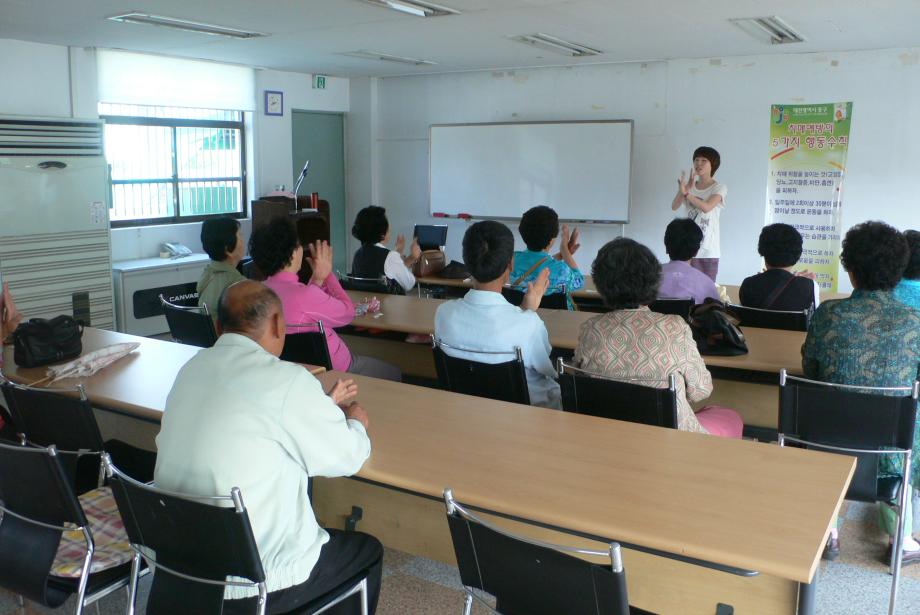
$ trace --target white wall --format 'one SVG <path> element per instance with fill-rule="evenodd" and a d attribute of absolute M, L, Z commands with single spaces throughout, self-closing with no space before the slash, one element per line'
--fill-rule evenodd
<path fill-rule="evenodd" d="M 349 79 L 329 77 L 326 81 L 326 88 L 322 90 L 312 88 L 312 75 L 270 70 L 256 70 L 257 111 L 254 124 L 256 157 L 257 194 L 252 197 L 268 194 L 282 183 L 288 191 L 293 189 L 292 133 L 292 110 L 347 112 L 349 108 Z M 283 92 L 283 116 L 265 116 L 264 111 L 264 94 L 266 90 Z"/>
<path fill-rule="evenodd" d="M 21 115 L 67 117 L 71 116 L 70 82 L 67 47 L 41 44 L 8 39 L 0 39 L 0 115 Z"/>
<path fill-rule="evenodd" d="M 920 159 L 920 49 L 768 56 L 469 73 L 378 79 L 376 88 L 356 88 L 350 99 L 353 110 L 373 106 L 376 129 L 365 139 L 352 135 L 349 142 L 368 146 L 380 164 L 366 163 L 363 168 L 375 169 L 369 191 L 362 176 L 348 178 L 353 195 L 370 193 L 379 205 L 387 207 L 394 233 L 410 233 L 413 224 L 434 222 L 428 213 L 428 125 L 435 123 L 547 120 L 635 119 L 634 164 L 631 221 L 625 228 L 626 235 L 644 243 L 664 259 L 663 230 L 672 215 L 669 207 L 680 171 L 689 167 L 691 153 L 697 145 L 712 145 L 720 151 L 723 163 L 716 176 L 729 187 L 726 209 L 722 217 L 722 257 L 720 283 L 738 283 L 760 267 L 755 241 L 764 220 L 770 104 L 787 103 L 854 101 L 854 111 L 843 214 L 844 228 L 866 219 L 883 219 L 900 228 L 920 226 L 920 191 L 911 189 Z M 575 257 L 586 271 L 598 248 L 621 231 L 616 225 L 582 228 L 582 249 Z M 459 260 L 464 221 L 450 220 L 448 256 Z M 842 290 L 850 289 L 845 277 L 841 277 Z"/>
<path fill-rule="evenodd" d="M 40 44 L 0 38 L 0 115 L 18 115 L 97 118 L 96 59 L 94 49 Z M 258 112 L 246 114 L 247 142 L 247 166 L 250 171 L 247 198 L 251 199 L 271 191 L 277 183 L 292 188 L 291 109 L 347 112 L 349 105 L 349 83 L 347 79 L 328 78 L 326 90 L 312 90 L 312 75 L 266 70 L 258 70 L 256 74 Z M 113 261 L 157 256 L 163 241 L 183 242 L 195 251 L 200 251 L 200 223 L 115 229 L 112 233 Z M 284 91 L 284 117 L 265 116 L 262 107 L 265 89 Z M 244 238 L 247 242 L 251 225 L 249 220 L 241 220 Z"/>

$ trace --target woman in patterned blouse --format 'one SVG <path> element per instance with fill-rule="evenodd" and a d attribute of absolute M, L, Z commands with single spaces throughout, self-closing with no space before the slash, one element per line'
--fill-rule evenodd
<path fill-rule="evenodd" d="M 909 252 L 906 239 L 899 231 L 884 223 L 872 221 L 850 228 L 843 241 L 841 260 L 854 288 L 851 298 L 822 303 L 814 315 L 803 348 L 803 372 L 812 379 L 842 384 L 876 387 L 909 387 L 920 375 L 920 313 L 895 299 L 893 290 L 901 278 L 908 261 Z M 905 513 L 904 563 L 920 562 L 920 545 L 911 536 L 911 506 Z M 911 482 L 914 488 L 920 487 L 920 422 L 915 438 Z M 890 508 L 883 505 L 880 509 L 882 526 L 891 537 L 894 533 L 896 517 Z M 825 555 L 832 560 L 839 546 L 834 529 Z M 893 465 L 900 459 L 885 456 L 881 472 L 901 471 Z"/>
<path fill-rule="evenodd" d="M 690 328 L 680 316 L 660 314 L 650 311 L 647 306 L 656 299 L 661 277 L 661 266 L 652 252 L 646 247 L 630 239 L 618 238 L 603 246 L 592 266 L 592 275 L 605 304 L 611 311 L 588 320 L 581 327 L 574 360 L 581 368 L 617 379 L 667 380 L 673 372 L 677 377 L 678 429 L 735 438 L 741 438 L 743 423 L 736 411 L 710 406 L 695 413 L 690 404 L 707 398 L 712 390 L 712 379 L 699 353 Z"/>

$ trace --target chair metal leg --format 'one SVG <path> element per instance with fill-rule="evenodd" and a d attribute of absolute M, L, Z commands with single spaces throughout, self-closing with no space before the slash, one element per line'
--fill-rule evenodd
<path fill-rule="evenodd" d="M 142 557 L 139 553 L 135 553 L 132 563 L 130 581 L 127 589 L 128 593 L 128 603 L 126 611 L 126 615 L 134 615 L 136 606 L 137 590 L 139 579 L 139 575 Z"/>
<path fill-rule="evenodd" d="M 905 524 L 905 513 L 907 509 L 907 500 L 910 496 L 910 489 L 909 478 L 911 463 L 911 455 L 909 451 L 904 457 L 904 467 L 898 501 L 897 529 L 892 548 L 892 582 L 888 613 L 894 615 L 896 607 L 901 564 L 903 555 L 903 544 Z"/>
<path fill-rule="evenodd" d="M 473 602 L 473 598 L 472 594 L 468 591 L 466 596 L 464 605 L 462 615 L 470 615 L 472 607 Z"/>
<path fill-rule="evenodd" d="M 359 591 L 360 593 L 361 615 L 369 615 L 368 596 L 367 582 L 367 578 L 364 578 L 361 583 Z"/>

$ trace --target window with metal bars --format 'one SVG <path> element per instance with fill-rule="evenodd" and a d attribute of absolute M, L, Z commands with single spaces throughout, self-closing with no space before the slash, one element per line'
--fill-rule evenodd
<path fill-rule="evenodd" d="M 243 112 L 237 111 L 99 103 L 99 115 L 105 120 L 104 137 L 105 154 L 111 169 L 111 201 L 110 220 L 113 227 L 190 222 L 216 215 L 232 215 L 243 218 L 246 214 L 245 157 Z"/>

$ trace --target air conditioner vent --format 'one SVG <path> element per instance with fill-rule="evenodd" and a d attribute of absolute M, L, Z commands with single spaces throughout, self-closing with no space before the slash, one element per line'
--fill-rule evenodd
<path fill-rule="evenodd" d="M 0 157 L 29 156 L 82 157 L 103 155 L 103 123 L 99 121 L 75 120 L 44 120 L 5 118 L 0 117 Z"/>

